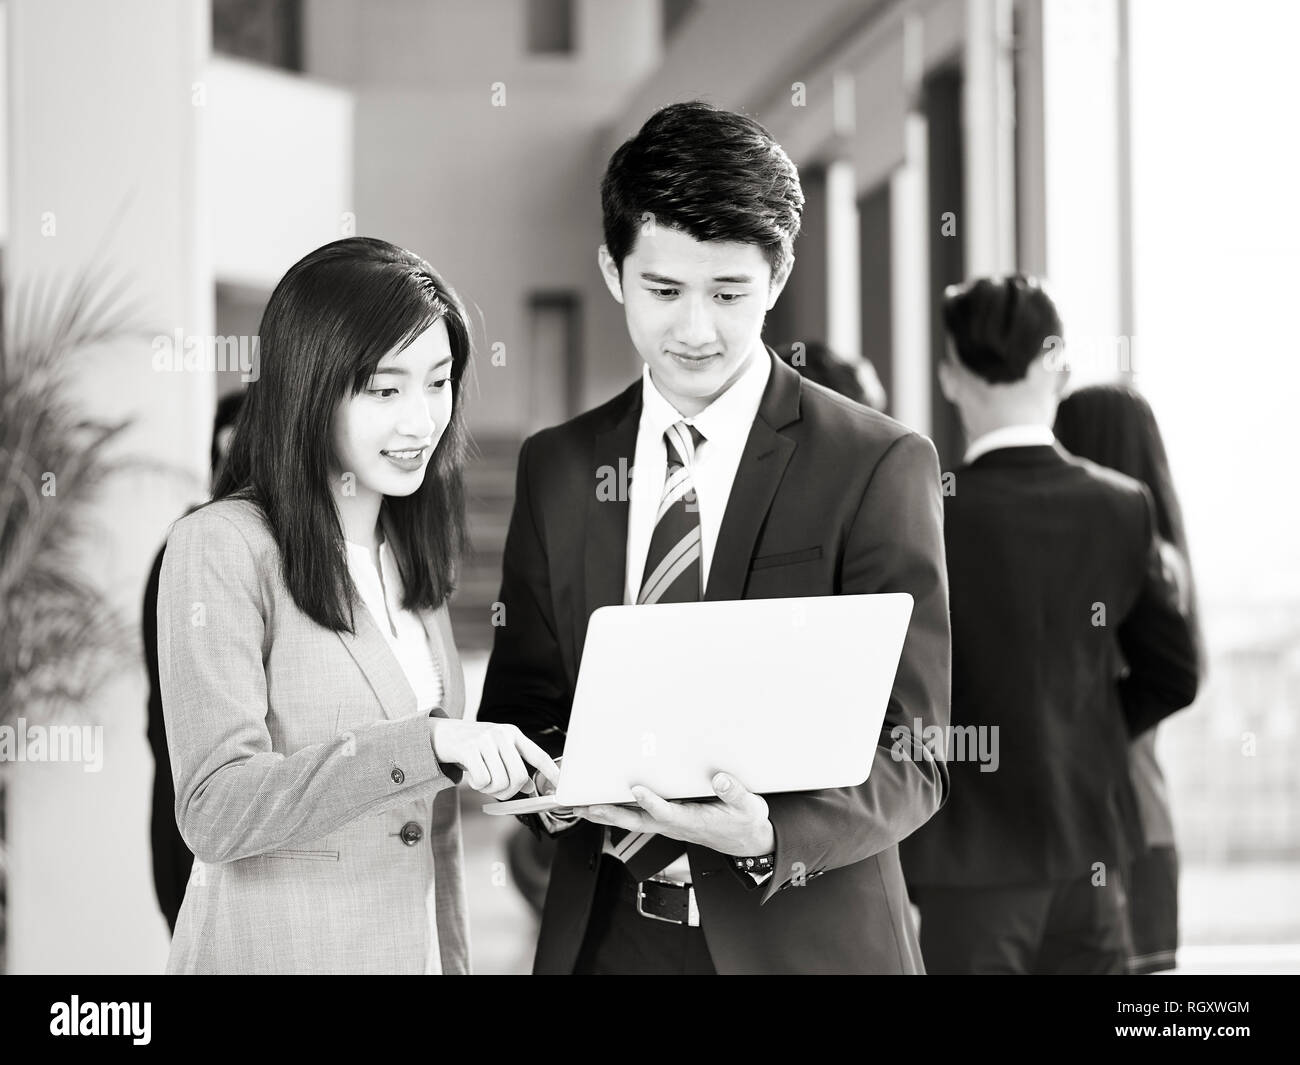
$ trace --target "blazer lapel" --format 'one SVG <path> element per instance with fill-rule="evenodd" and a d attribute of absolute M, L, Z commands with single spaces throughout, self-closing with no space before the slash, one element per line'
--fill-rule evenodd
<path fill-rule="evenodd" d="M 793 440 L 778 431 L 799 418 L 800 379 L 798 372 L 769 352 L 772 363 L 771 374 L 739 463 L 715 547 L 704 597 L 707 602 L 741 599 L 757 537 L 796 446 Z"/>
<path fill-rule="evenodd" d="M 341 632 L 337 634 L 366 677 L 379 701 L 385 717 L 389 719 L 398 719 L 410 716 L 416 712 L 415 695 L 407 682 L 399 664 L 389 649 L 387 642 L 370 613 L 362 604 L 357 604 L 354 610 L 355 633 Z"/>
<path fill-rule="evenodd" d="M 451 630 L 448 606 L 445 604 L 436 611 L 422 610 L 420 616 L 438 664 L 443 684 L 443 704 L 441 716 L 460 718 L 464 716 L 465 695 L 463 669 Z"/>
<path fill-rule="evenodd" d="M 587 473 L 589 489 L 584 535 L 583 566 L 584 610 L 581 617 L 575 618 L 575 649 L 580 657 L 589 616 L 601 606 L 622 604 L 624 599 L 629 508 L 628 492 L 642 406 L 641 381 L 625 391 L 628 401 L 625 409 L 612 426 L 595 437 L 593 452 L 593 470 Z M 615 490 L 597 492 L 596 487 L 605 485 Z"/>

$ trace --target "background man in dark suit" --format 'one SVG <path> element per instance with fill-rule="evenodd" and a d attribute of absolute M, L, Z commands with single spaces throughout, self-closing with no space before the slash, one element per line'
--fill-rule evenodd
<path fill-rule="evenodd" d="M 1069 455 L 1055 443 L 1051 428 L 1065 378 L 1060 320 L 1050 298 L 1032 280 L 1018 276 L 970 283 L 947 292 L 943 315 L 952 344 L 939 373 L 944 395 L 957 406 L 971 446 L 944 495 L 953 643 L 952 730 L 982 730 L 980 750 L 997 744 L 996 768 L 949 754 L 953 795 L 943 811 L 902 846 L 909 888 L 921 911 L 921 944 L 929 972 L 1125 972 L 1127 932 L 1121 868 L 1142 845 L 1127 760 L 1127 739 L 1193 699 L 1198 684 L 1195 639 L 1161 564 L 1152 501 L 1143 484 Z"/>
<path fill-rule="evenodd" d="M 591 806 L 569 825 L 548 819 L 558 839 L 534 966 L 541 973 L 920 972 L 922 968 L 896 845 L 940 808 L 948 787 L 943 761 L 927 749 L 894 758 L 888 731 L 903 721 L 943 726 L 948 717 L 949 639 L 937 458 L 928 439 L 806 381 L 763 346 L 762 322 L 788 277 L 803 201 L 795 167 L 762 127 L 742 116 L 692 102 L 664 108 L 613 155 L 602 186 L 605 239 L 598 261 L 612 296 L 624 307 L 630 338 L 645 364 L 640 380 L 603 406 L 527 439 L 521 452 L 501 590 L 506 623 L 497 630 L 478 719 L 513 722 L 554 753 L 561 752 L 589 616 L 601 605 L 906 591 L 916 602 L 872 773 L 861 787 L 760 797 L 720 772 L 717 804 L 671 803 L 640 793 L 640 811 Z M 603 492 L 614 472 L 631 467 L 631 492 Z M 797 668 L 772 647 L 771 669 Z M 791 707 L 789 728 L 799 728 L 799 707 Z"/>

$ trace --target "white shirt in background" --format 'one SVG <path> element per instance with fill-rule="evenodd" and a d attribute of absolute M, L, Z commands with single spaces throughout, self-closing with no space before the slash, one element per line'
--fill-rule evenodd
<path fill-rule="evenodd" d="M 1005 426 L 981 435 L 968 446 L 963 459 L 964 464 L 969 465 L 984 454 L 1004 448 L 1031 446 L 1051 446 L 1056 442 L 1051 428 L 1040 423 Z"/>

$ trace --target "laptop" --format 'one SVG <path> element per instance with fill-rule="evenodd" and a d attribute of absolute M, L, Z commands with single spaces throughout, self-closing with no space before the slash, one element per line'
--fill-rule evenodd
<path fill-rule="evenodd" d="M 504 816 L 595 804 L 634 803 L 630 788 L 639 784 L 670 800 L 716 798 L 710 780 L 724 769 L 752 792 L 763 794 L 854 786 L 866 781 L 873 764 L 913 606 L 908 593 L 877 594 L 602 607 L 590 619 L 572 707 L 558 786 L 555 794 L 487 803 L 484 812 Z"/>

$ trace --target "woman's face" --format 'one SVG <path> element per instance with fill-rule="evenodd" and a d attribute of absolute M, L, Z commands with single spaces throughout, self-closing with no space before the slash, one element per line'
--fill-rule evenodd
<path fill-rule="evenodd" d="M 446 325 L 440 318 L 403 349 L 390 351 L 379 361 L 374 374 L 358 394 L 343 399 L 336 411 L 331 429 L 335 460 L 344 495 L 366 492 L 392 496 L 408 496 L 421 486 L 429 461 L 450 420 L 453 407 L 451 376 L 453 357 Z"/>

